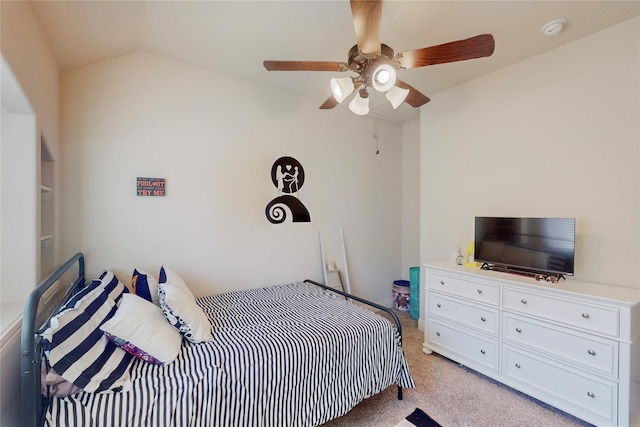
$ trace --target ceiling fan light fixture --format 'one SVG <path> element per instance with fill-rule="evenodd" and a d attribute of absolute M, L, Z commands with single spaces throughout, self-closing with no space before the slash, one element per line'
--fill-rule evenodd
<path fill-rule="evenodd" d="M 409 94 L 409 90 L 405 89 L 395 86 L 394 86 L 386 92 L 385 96 L 389 101 L 394 109 L 397 109 L 404 101 Z"/>
<path fill-rule="evenodd" d="M 396 72 L 394 68 L 391 64 L 386 63 L 382 63 L 377 66 L 372 74 L 372 84 L 375 89 L 380 92 L 385 92 L 394 87 L 396 80 Z"/>
<path fill-rule="evenodd" d="M 352 94 L 355 88 L 352 77 L 344 77 L 342 78 L 332 78 L 330 81 L 331 88 L 333 96 L 338 103 L 342 103 L 348 96 Z"/>
<path fill-rule="evenodd" d="M 395 109 L 403 102 L 416 109 L 431 100 L 416 89 L 396 78 L 396 73 L 403 70 L 492 56 L 495 49 L 495 40 L 492 34 L 481 34 L 474 37 L 402 52 L 396 54 L 392 48 L 381 42 L 382 6 L 383 0 L 350 0 L 352 18 L 356 35 L 356 43 L 348 52 L 347 61 L 297 61 L 265 60 L 262 65 L 269 71 L 304 71 L 353 72 L 351 82 L 347 79 L 332 79 L 331 84 L 332 95 L 319 107 L 323 110 L 331 109 L 349 98 L 353 98 L 349 104 L 351 110 L 357 114 L 368 114 L 368 90 L 372 88 L 385 94 L 398 84 L 400 89 L 393 90 L 387 97 Z"/>
<path fill-rule="evenodd" d="M 369 112 L 369 102 L 368 93 L 364 90 L 360 90 L 354 98 L 349 104 L 349 108 L 354 114 L 361 115 L 367 115 Z"/>

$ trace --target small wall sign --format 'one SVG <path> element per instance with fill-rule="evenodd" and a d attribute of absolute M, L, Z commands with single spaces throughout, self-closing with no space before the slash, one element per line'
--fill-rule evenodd
<path fill-rule="evenodd" d="M 158 196 L 162 197 L 165 196 L 165 178 L 160 178 L 137 177 L 137 196 Z"/>

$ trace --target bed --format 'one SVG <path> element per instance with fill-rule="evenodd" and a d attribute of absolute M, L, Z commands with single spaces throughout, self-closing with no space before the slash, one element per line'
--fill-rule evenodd
<path fill-rule="evenodd" d="M 392 310 L 310 280 L 282 285 L 232 292 L 193 299 L 194 305 L 178 309 L 180 302 L 192 303 L 183 293 L 172 303 L 168 314 L 165 309 L 175 296 L 169 285 L 175 272 L 161 270 L 157 294 L 164 314 L 164 322 L 173 332 L 149 340 L 162 361 L 142 351 L 140 356 L 115 339 L 107 325 L 115 325 L 112 333 L 119 335 L 117 328 L 147 327 L 148 335 L 161 333 L 166 326 L 149 328 L 144 312 L 127 305 L 142 299 L 105 271 L 97 280 L 85 281 L 84 255 L 78 252 L 32 292 L 26 304 L 22 332 L 22 410 L 24 426 L 279 426 L 317 426 L 345 414 L 361 401 L 393 385 L 398 386 L 398 398 L 402 400 L 402 389 L 415 387 L 402 348 L 401 323 Z M 83 349 L 77 357 L 57 354 L 60 334 L 68 341 L 87 342 L 71 338 L 90 326 L 94 312 L 105 314 L 99 321 L 101 330 L 91 332 L 109 351 L 109 361 L 90 364 L 102 370 L 112 364 L 109 381 L 85 377 L 88 370 L 78 366 L 92 351 Z M 74 389 L 67 396 L 50 396 L 49 374 L 57 372 L 61 381 Z M 188 317 L 201 312 L 206 318 L 206 328 L 200 330 Z M 391 321 L 365 308 L 363 304 L 386 312 Z M 77 324 L 65 323 L 69 312 L 75 313 Z M 112 347 L 127 355 L 116 358 L 111 351 Z M 176 338 L 178 342 L 174 355 L 166 353 L 174 344 Z"/>

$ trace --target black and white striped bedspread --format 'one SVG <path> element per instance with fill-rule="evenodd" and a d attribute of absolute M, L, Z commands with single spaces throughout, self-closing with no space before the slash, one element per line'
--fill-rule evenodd
<path fill-rule="evenodd" d="M 47 424 L 53 426 L 217 426 L 316 426 L 343 415 L 361 401 L 395 384 L 410 388 L 414 386 L 395 326 L 383 318 L 312 285 L 295 283 L 286 285 L 230 293 L 197 299 L 213 325 L 214 342 L 201 344 L 184 344 L 179 358 L 168 366 L 159 367 L 136 360 L 131 365 L 131 385 L 119 393 L 82 393 L 63 399 L 54 399 L 47 415 Z"/>

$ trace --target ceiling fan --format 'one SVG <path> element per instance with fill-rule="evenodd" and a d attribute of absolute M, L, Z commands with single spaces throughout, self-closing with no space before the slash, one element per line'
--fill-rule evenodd
<path fill-rule="evenodd" d="M 414 107 L 419 107 L 430 101 L 429 98 L 408 84 L 396 78 L 397 70 L 409 69 L 432 65 L 491 56 L 495 46 L 493 35 L 487 34 L 479 35 L 471 38 L 394 54 L 393 48 L 381 43 L 380 28 L 382 9 L 382 0 L 351 0 L 351 8 L 356 36 L 357 44 L 350 49 L 347 62 L 321 61 L 292 61 L 264 60 L 263 65 L 269 71 L 327 71 L 340 72 L 351 71 L 357 74 L 353 77 L 331 78 L 332 96 L 321 105 L 319 109 L 330 109 L 357 93 L 349 105 L 350 110 L 357 114 L 364 115 L 369 113 L 368 89 L 371 88 L 384 93 L 395 109 L 404 102 Z"/>

